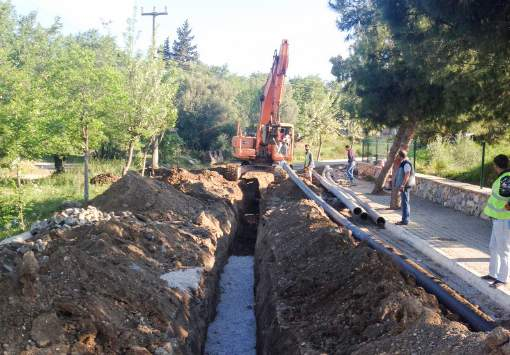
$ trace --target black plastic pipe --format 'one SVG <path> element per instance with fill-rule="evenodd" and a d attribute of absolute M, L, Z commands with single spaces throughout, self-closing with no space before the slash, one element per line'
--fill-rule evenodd
<path fill-rule="evenodd" d="M 288 174 L 292 181 L 304 192 L 306 196 L 313 200 L 337 223 L 351 231 L 353 236 L 358 240 L 366 242 L 370 247 L 379 252 L 388 256 L 394 263 L 398 267 L 403 271 L 414 277 L 418 285 L 422 286 L 426 291 L 436 296 L 440 303 L 451 311 L 459 316 L 476 331 L 490 331 L 496 327 L 495 322 L 486 320 L 478 315 L 475 311 L 458 300 L 428 276 L 408 263 L 400 256 L 387 249 L 376 237 L 367 232 L 363 231 L 339 213 L 308 187 L 285 162 L 279 163 Z"/>

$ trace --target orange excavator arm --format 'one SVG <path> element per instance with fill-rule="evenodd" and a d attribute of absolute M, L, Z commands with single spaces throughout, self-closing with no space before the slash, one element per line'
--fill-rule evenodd
<path fill-rule="evenodd" d="M 259 122 L 257 130 L 256 143 L 256 149 L 258 150 L 262 142 L 263 131 L 267 124 L 276 125 L 280 124 L 279 111 L 284 85 L 286 72 L 288 65 L 288 41 L 283 39 L 279 53 L 274 55 L 273 60 L 273 64 L 264 88 L 263 96 L 261 98 L 261 108 Z"/>

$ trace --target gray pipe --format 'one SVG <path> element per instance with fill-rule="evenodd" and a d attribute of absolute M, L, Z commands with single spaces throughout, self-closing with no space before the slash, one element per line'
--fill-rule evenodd
<path fill-rule="evenodd" d="M 359 215 L 363 219 L 367 219 L 368 214 L 347 195 L 341 191 L 337 189 L 317 173 L 314 170 L 313 175 L 321 184 L 325 188 L 341 201 L 351 212 L 354 215 Z"/>
<path fill-rule="evenodd" d="M 323 172 L 327 181 L 336 189 L 337 189 L 343 193 L 348 195 L 352 197 L 358 205 L 362 207 L 366 212 L 371 220 L 376 224 L 381 227 L 385 227 L 385 218 L 383 217 L 376 211 L 358 197 L 352 190 L 344 188 L 335 183 L 331 177 L 331 168 L 328 166 L 326 166 Z"/>
<path fill-rule="evenodd" d="M 490 331 L 496 327 L 495 322 L 486 320 L 478 314 L 470 307 L 458 300 L 443 288 L 434 280 L 411 265 L 402 257 L 396 254 L 384 246 L 382 242 L 372 235 L 363 231 L 344 217 L 317 195 L 307 186 L 303 182 L 289 166 L 284 161 L 279 164 L 289 175 L 291 179 L 304 193 L 309 198 L 316 202 L 330 217 L 335 222 L 351 231 L 353 236 L 357 239 L 365 242 L 373 249 L 389 257 L 394 263 L 398 267 L 413 277 L 419 286 L 423 287 L 426 291 L 435 295 L 442 304 L 454 313 L 458 315 L 476 331 Z"/>

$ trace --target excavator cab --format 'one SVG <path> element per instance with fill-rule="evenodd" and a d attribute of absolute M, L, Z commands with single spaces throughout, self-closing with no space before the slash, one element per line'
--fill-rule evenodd
<path fill-rule="evenodd" d="M 283 160 L 292 163 L 294 144 L 294 128 L 292 124 L 281 123 L 277 125 L 264 125 L 261 130 L 261 137 L 259 147 L 257 150 L 257 137 L 251 136 L 243 135 L 238 124 L 237 135 L 232 138 L 233 156 L 242 161 L 242 165 L 248 165 L 252 162 L 256 164 L 270 164 L 277 163 Z"/>

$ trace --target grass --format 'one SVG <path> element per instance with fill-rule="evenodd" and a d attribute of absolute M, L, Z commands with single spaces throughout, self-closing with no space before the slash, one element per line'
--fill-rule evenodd
<path fill-rule="evenodd" d="M 326 138 L 322 146 L 320 160 L 327 160 L 342 159 L 346 158 L 345 144 L 346 145 L 351 143 L 347 138 L 338 136 L 337 135 L 333 135 Z M 310 144 L 313 155 L 315 160 L 317 156 L 318 145 L 315 145 L 307 141 L 300 141 L 295 144 L 294 158 L 294 162 L 298 163 L 300 162 L 304 162 L 304 147 L 306 143 Z M 361 153 L 361 144 L 354 144 L 354 148 L 358 155 L 362 154 Z"/>
<path fill-rule="evenodd" d="M 430 143 L 427 147 L 423 147 L 418 150 L 416 159 L 417 171 L 423 173 L 447 178 L 476 185 L 480 184 L 482 148 L 481 145 L 467 138 L 458 138 L 457 143 L 453 143 L 438 139 Z M 506 142 L 498 144 L 486 145 L 486 150 L 484 172 L 484 186 L 489 188 L 496 177 L 492 162 L 493 158 L 499 154 L 510 154 L 510 144 Z"/>
<path fill-rule="evenodd" d="M 83 202 L 83 166 L 68 168 L 65 173 L 44 178 L 39 180 L 24 182 L 22 186 L 25 221 L 27 228 L 35 221 L 47 218 L 54 212 L 59 210 L 64 201 L 76 201 Z M 4 178 L 0 180 L 0 239 L 19 233 L 23 231 L 19 223 L 17 204 L 18 197 L 16 193 L 15 185 L 13 180 L 8 178 Z M 101 173 L 110 172 L 120 176 L 123 162 L 114 160 L 110 161 L 91 160 L 90 165 L 90 177 Z M 91 199 L 105 191 L 109 187 L 106 185 L 90 185 L 90 197 Z"/>

